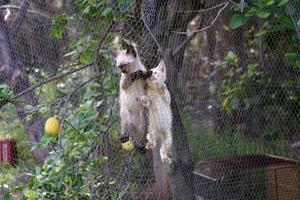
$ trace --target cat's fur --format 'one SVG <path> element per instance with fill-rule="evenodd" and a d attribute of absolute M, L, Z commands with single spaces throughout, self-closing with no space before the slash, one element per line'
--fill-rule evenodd
<path fill-rule="evenodd" d="M 121 127 L 121 134 L 120 138 L 122 142 L 128 141 L 130 135 L 132 136 L 134 141 L 135 145 L 139 143 L 145 133 L 145 128 L 144 109 L 141 104 L 135 101 L 135 96 L 140 96 L 145 94 L 145 78 L 151 77 L 152 72 L 149 71 L 147 72 L 144 66 L 141 62 L 136 50 L 132 45 L 126 50 L 122 50 L 117 52 L 116 63 L 117 67 L 121 70 L 121 74 L 119 90 L 120 117 Z"/>
<path fill-rule="evenodd" d="M 165 83 L 166 79 L 166 68 L 165 64 L 162 60 L 157 67 L 152 70 L 153 74 L 150 78 L 146 79 L 146 95 L 138 96 L 136 100 L 149 109 L 149 124 L 147 138 L 148 142 L 146 146 L 147 149 L 154 148 L 156 145 L 157 138 L 161 140 L 160 156 L 163 162 L 171 163 L 171 159 L 170 157 L 171 153 L 172 139 L 172 114 L 170 105 L 171 101 L 170 94 Z"/>

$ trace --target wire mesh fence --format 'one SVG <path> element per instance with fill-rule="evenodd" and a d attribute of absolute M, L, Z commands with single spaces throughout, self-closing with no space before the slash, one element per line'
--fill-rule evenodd
<path fill-rule="evenodd" d="M 65 0 L 40 1 L 34 0 L 2 0 L 0 4 L 0 110 L 0 197 L 6 199 L 204 199 L 300 199 L 300 172 L 299 167 L 300 131 L 300 51 L 300 3 L 296 0 L 211 1 L 187 0 L 112 0 L 108 1 L 96 0 L 75 1 Z M 122 76 L 128 76 L 117 67 L 116 50 L 128 50 L 133 44 L 138 57 L 146 69 L 154 69 L 162 59 L 166 66 L 166 85 L 171 97 L 171 103 L 154 107 L 159 116 L 151 121 L 151 108 L 142 108 L 146 119 L 140 124 L 146 127 L 136 140 L 132 129 L 125 141 L 121 134 L 120 105 Z M 172 133 L 171 164 L 162 161 L 160 150 L 166 138 L 158 139 L 155 147 L 146 150 L 147 136 L 153 124 L 164 127 L 167 122 L 156 119 L 167 114 L 167 105 L 172 109 Z M 132 84 L 139 81 L 145 86 L 144 93 L 149 95 L 151 77 L 143 80 L 132 80 Z M 136 100 L 138 88 L 130 89 L 134 107 L 140 106 Z M 162 135 L 162 130 L 155 130 L 154 135 Z M 157 93 L 153 102 L 163 97 Z"/>

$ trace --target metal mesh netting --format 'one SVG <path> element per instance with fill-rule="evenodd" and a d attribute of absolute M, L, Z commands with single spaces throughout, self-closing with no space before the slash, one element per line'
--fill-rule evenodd
<path fill-rule="evenodd" d="M 300 70 L 300 3 L 296 0 L 211 1 L 187 0 L 116 0 L 105 1 L 99 0 L 72 1 L 66 0 L 41 1 L 35 0 L 1 0 L 0 5 L 0 82 L 0 197 L 6 199 L 200 199 L 300 199 L 300 172 L 299 167 L 300 131 Z M 139 56 L 147 70 L 156 67 L 161 59 L 167 64 L 167 85 L 171 95 L 171 106 L 173 118 L 172 131 L 172 165 L 162 162 L 159 152 L 161 140 L 153 150 L 146 150 L 137 146 L 146 144 L 146 138 L 132 150 L 120 142 L 119 87 L 120 72 L 116 69 L 114 49 L 125 49 L 134 43 Z"/>

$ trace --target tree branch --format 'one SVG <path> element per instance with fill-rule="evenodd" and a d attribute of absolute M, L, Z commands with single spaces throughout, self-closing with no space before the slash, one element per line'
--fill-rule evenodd
<path fill-rule="evenodd" d="M 60 79 L 66 76 L 82 70 L 91 66 L 94 66 L 92 65 L 94 64 L 91 63 L 87 64 L 74 70 L 68 72 L 60 75 L 55 76 L 51 76 L 51 77 L 42 81 L 41 82 L 26 89 L 21 92 L 13 97 L 13 99 L 18 98 L 31 91 L 45 84 L 53 81 L 56 80 Z"/>
<path fill-rule="evenodd" d="M 61 119 L 60 127 L 60 131 L 63 130 L 63 127 L 67 113 L 67 104 L 70 100 L 71 97 L 82 88 L 89 83 L 98 78 L 102 75 L 100 74 L 98 74 L 88 80 L 79 85 L 79 86 L 69 93 L 67 94 L 64 107 L 63 115 Z M 83 138 L 87 141 L 86 137 Z M 73 129 L 75 128 L 73 127 L 72 127 Z"/>
<path fill-rule="evenodd" d="M 14 36 L 16 34 L 23 22 L 27 13 L 27 11 L 30 5 L 29 2 L 29 0 L 23 0 L 23 1 L 20 8 L 19 12 L 14 21 L 11 27 L 10 34 L 12 34 Z"/>
<path fill-rule="evenodd" d="M 226 2 L 228 1 L 221 3 L 215 6 L 209 8 L 201 9 L 193 11 L 194 10 L 186 11 L 178 11 L 176 12 L 183 13 L 199 13 L 208 11 L 213 10 L 229 2 Z"/>
<path fill-rule="evenodd" d="M 197 30 L 180 32 L 176 32 L 174 33 L 181 34 L 185 34 L 189 35 L 189 34 L 201 32 L 206 30 L 212 27 L 215 23 L 223 11 L 223 9 L 224 11 L 227 7 L 231 2 L 232 1 L 228 1 L 218 12 L 216 16 L 209 26 L 207 26 L 201 29 Z"/>
<path fill-rule="evenodd" d="M 95 55 L 93 61 L 94 66 L 96 67 L 97 66 L 98 68 L 97 60 L 97 56 L 99 52 L 106 37 L 107 36 L 114 25 L 115 23 L 115 21 L 112 21 L 112 22 L 106 30 L 102 35 L 100 38 L 98 45 L 95 51 Z M 95 71 L 98 73 L 99 73 L 96 69 Z"/>
<path fill-rule="evenodd" d="M 142 17 L 141 15 L 141 18 L 148 32 L 149 33 L 156 44 L 159 50 L 159 53 L 162 54 L 165 50 L 159 42 L 152 32 L 150 28 L 146 22 L 143 15 Z"/>
<path fill-rule="evenodd" d="M 195 32 L 187 38 L 186 39 L 185 41 L 180 44 L 182 45 L 180 45 L 175 49 L 173 50 L 172 55 L 174 56 L 181 50 L 186 47 L 186 46 L 197 34 L 197 32 Z M 203 16 L 202 18 L 198 29 L 200 29 L 202 26 L 204 22 Z"/>
<path fill-rule="evenodd" d="M 27 13 L 28 13 L 36 15 L 50 19 L 52 18 L 48 15 L 44 13 L 39 12 L 34 10 L 27 9 Z M 9 9 L 20 10 L 21 8 L 21 6 L 15 5 L 2 5 L 4 6 L 0 6 L 0 9 Z"/>

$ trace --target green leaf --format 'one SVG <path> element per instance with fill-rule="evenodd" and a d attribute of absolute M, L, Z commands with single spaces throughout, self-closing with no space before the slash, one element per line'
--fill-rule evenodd
<path fill-rule="evenodd" d="M 291 28 L 291 30 L 294 26 L 294 25 L 290 18 L 286 16 L 281 15 L 283 16 L 278 17 L 278 21 L 287 28 Z"/>
<path fill-rule="evenodd" d="M 111 14 L 112 13 L 112 9 L 113 8 L 109 7 L 107 8 L 102 12 L 102 16 L 107 16 Z"/>
<path fill-rule="evenodd" d="M 285 57 L 291 59 L 295 59 L 297 56 L 297 54 L 293 52 L 288 52 L 284 54 Z"/>
<path fill-rule="evenodd" d="M 295 63 L 297 68 L 300 69 L 300 60 L 297 60 L 296 63 Z"/>
<path fill-rule="evenodd" d="M 51 33 L 51 37 L 55 38 L 56 39 L 61 39 L 63 35 L 63 31 L 62 27 L 57 25 L 53 25 L 52 28 Z"/>
<path fill-rule="evenodd" d="M 235 110 L 238 108 L 239 104 L 239 99 L 238 98 L 234 96 L 231 100 L 230 103 L 232 109 Z"/>
<path fill-rule="evenodd" d="M 267 6 L 273 5 L 275 2 L 274 0 L 268 0 L 266 3 Z"/>
<path fill-rule="evenodd" d="M 276 5 L 279 7 L 284 5 L 288 3 L 290 1 L 288 0 L 282 0 Z"/>
<path fill-rule="evenodd" d="M 216 87 L 214 83 L 210 83 L 209 88 L 210 93 L 213 94 L 216 92 Z"/>
<path fill-rule="evenodd" d="M 225 59 L 226 61 L 233 65 L 237 65 L 238 63 L 238 59 L 239 61 L 238 57 L 234 52 L 230 51 L 229 51 L 226 56 Z"/>
<path fill-rule="evenodd" d="M 226 97 L 222 102 L 221 104 L 221 108 L 225 110 L 228 104 L 229 98 L 230 97 Z"/>
<path fill-rule="evenodd" d="M 3 84 L 1 84 L 0 87 L 0 100 L 3 101 L 8 101 L 13 97 L 13 93 L 7 85 Z"/>
<path fill-rule="evenodd" d="M 248 18 L 246 17 L 242 14 L 236 14 L 232 16 L 230 23 L 230 27 L 233 29 L 239 28 L 241 26 L 247 22 Z"/>
<path fill-rule="evenodd" d="M 259 11 L 257 14 L 258 17 L 262 18 L 266 18 L 270 16 L 270 13 L 266 11 Z"/>
<path fill-rule="evenodd" d="M 83 53 L 80 57 L 80 62 L 84 64 L 87 64 L 92 62 L 94 56 L 94 52 L 91 50 L 89 49 Z"/>
<path fill-rule="evenodd" d="M 67 20 L 65 15 L 58 15 L 58 17 L 57 15 L 53 21 L 52 26 L 52 27 L 50 35 L 54 38 L 59 39 L 61 39 L 63 35 L 64 26 L 67 24 Z"/>
<path fill-rule="evenodd" d="M 3 195 L 2 198 L 4 200 L 12 200 L 13 199 L 11 195 L 8 193 L 7 193 Z M 0 195 L 0 197 L 1 197 L 1 196 Z"/>
<path fill-rule="evenodd" d="M 27 198 L 25 199 L 32 200 L 38 199 L 38 193 L 36 191 L 32 190 L 28 190 L 24 192 L 24 196 Z"/>

